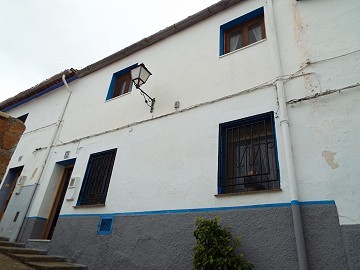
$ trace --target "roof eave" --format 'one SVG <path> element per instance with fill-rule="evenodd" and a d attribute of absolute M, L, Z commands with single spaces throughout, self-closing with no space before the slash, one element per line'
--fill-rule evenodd
<path fill-rule="evenodd" d="M 19 105 L 32 99 L 47 93 L 63 85 L 62 77 L 65 73 L 65 78 L 67 81 L 71 80 L 71 81 L 77 78 L 76 73 L 77 69 L 67 69 L 45 80 L 39 84 L 24 91 L 23 91 L 16 95 L 1 102 L 0 105 L 0 111 L 7 111 L 15 107 L 19 106 Z"/>

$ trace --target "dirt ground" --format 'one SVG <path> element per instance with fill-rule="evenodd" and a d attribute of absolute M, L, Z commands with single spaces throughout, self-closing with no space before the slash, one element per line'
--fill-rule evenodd
<path fill-rule="evenodd" d="M 3 270 L 29 270 L 34 269 L 19 262 L 0 253 L 0 269 Z"/>

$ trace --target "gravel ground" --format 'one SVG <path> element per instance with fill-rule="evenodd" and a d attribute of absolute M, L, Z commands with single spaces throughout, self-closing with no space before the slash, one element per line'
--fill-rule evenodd
<path fill-rule="evenodd" d="M 0 253 L 0 269 L 3 270 L 29 270 L 34 269 L 34 268 L 27 266 L 19 262 Z"/>

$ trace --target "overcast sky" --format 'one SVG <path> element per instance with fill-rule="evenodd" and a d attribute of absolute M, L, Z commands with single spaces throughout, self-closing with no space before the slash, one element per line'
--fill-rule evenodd
<path fill-rule="evenodd" d="M 39 83 L 57 73 L 69 68 L 80 69 L 130 45 L 219 1 L 217 0 L 102 0 L 0 0 L 0 102 Z"/>

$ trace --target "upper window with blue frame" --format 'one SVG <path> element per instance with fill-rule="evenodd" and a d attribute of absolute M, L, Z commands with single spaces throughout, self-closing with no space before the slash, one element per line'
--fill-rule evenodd
<path fill-rule="evenodd" d="M 127 93 L 130 93 L 132 89 L 132 83 L 131 70 L 137 66 L 139 64 L 135 64 L 131 66 L 117 72 L 113 74 L 112 78 L 108 92 L 106 99 L 107 100 L 123 95 Z"/>
<path fill-rule="evenodd" d="M 263 6 L 251 12 L 233 20 L 225 24 L 221 25 L 220 30 L 220 55 L 226 54 L 244 47 L 264 39 L 266 38 L 265 26 L 264 21 L 264 11 Z"/>

